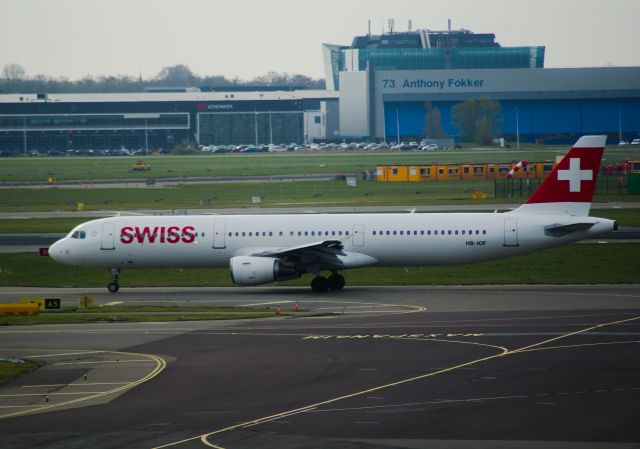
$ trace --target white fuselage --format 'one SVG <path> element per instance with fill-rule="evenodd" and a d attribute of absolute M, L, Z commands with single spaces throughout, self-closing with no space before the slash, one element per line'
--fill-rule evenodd
<path fill-rule="evenodd" d="M 524 215 L 512 213 L 471 213 L 331 214 L 243 215 L 152 216 L 123 216 L 92 220 L 77 227 L 67 236 L 50 247 L 50 256 L 61 262 L 76 265 L 111 268 L 136 267 L 227 267 L 232 257 L 331 240 L 341 241 L 346 254 L 369 256 L 351 264 L 347 262 L 344 268 L 372 265 L 389 266 L 440 265 L 469 263 L 508 257 L 579 240 L 613 229 L 614 221 L 592 217 L 569 217 L 565 215 Z M 595 224 L 590 229 L 573 232 L 562 236 L 552 236 L 545 232 L 545 226 L 570 223 L 574 219 Z"/>

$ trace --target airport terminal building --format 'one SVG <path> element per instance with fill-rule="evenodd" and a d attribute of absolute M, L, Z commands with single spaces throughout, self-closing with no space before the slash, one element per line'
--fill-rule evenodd
<path fill-rule="evenodd" d="M 453 125 L 451 110 L 453 105 L 470 98 L 488 97 L 501 103 L 503 119 L 501 133 L 506 139 L 531 142 L 564 143 L 573 142 L 578 135 L 594 133 L 610 135 L 610 142 L 617 142 L 620 137 L 629 140 L 640 136 L 640 67 L 562 68 L 544 68 L 545 47 L 501 47 L 493 34 L 475 34 L 467 30 L 439 31 L 418 30 L 356 37 L 350 46 L 324 45 L 323 49 L 327 86 L 340 91 L 340 134 L 346 139 L 404 140 L 424 136 L 426 108 L 439 108 L 443 127 L 448 135 L 456 138 L 460 132 Z"/>

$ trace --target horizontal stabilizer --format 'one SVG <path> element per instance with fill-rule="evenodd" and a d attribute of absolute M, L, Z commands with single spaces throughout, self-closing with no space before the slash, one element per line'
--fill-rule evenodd
<path fill-rule="evenodd" d="M 568 234 L 573 232 L 580 231 L 588 230 L 596 224 L 594 223 L 573 223 L 571 224 L 556 224 L 550 225 L 545 227 L 545 234 L 551 236 L 560 237 Z"/>

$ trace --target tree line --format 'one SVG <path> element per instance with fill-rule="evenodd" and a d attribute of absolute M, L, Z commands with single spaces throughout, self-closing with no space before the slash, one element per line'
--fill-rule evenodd
<path fill-rule="evenodd" d="M 307 89 L 325 89 L 325 79 L 315 79 L 306 75 L 272 72 L 247 80 L 243 80 L 237 77 L 229 78 L 222 75 L 212 75 L 200 76 L 192 72 L 190 68 L 182 64 L 175 65 L 163 68 L 156 76 L 146 79 L 129 75 L 101 76 L 95 77 L 88 75 L 78 80 L 72 80 L 63 77 L 57 78 L 42 75 L 28 76 L 25 69 L 19 64 L 6 64 L 0 74 L 0 93 L 114 93 L 143 92 L 146 88 L 161 87 L 202 87 L 206 88 L 256 86 L 272 86 L 293 87 Z"/>

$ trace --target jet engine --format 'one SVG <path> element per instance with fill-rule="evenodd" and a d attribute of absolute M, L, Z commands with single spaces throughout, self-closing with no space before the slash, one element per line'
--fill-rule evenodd
<path fill-rule="evenodd" d="M 301 274 L 292 267 L 287 265 L 281 260 L 277 258 L 267 257 L 243 256 L 237 256 L 230 259 L 230 267 L 232 282 L 239 285 L 257 285 L 277 281 L 283 281 L 298 278 Z"/>

